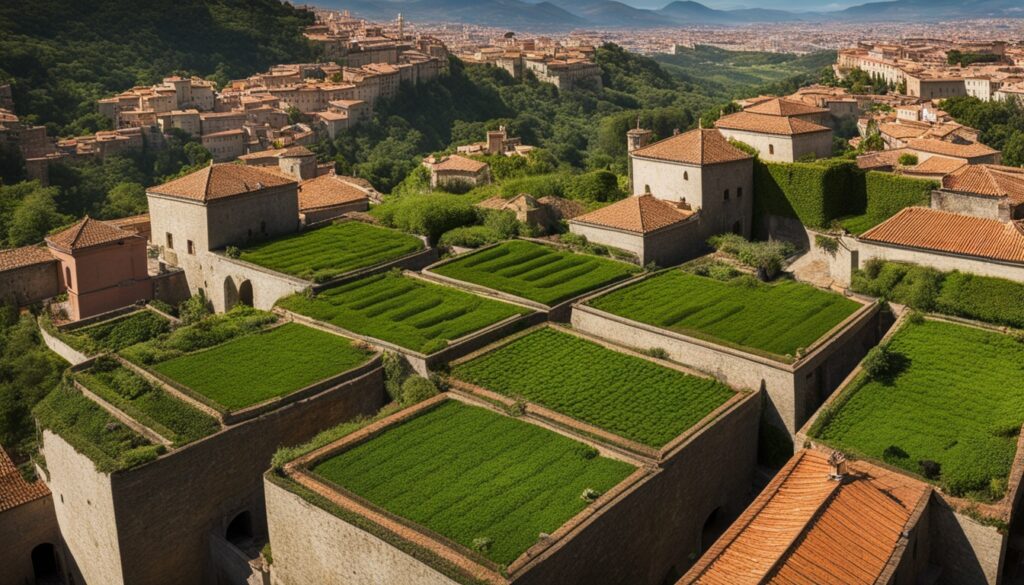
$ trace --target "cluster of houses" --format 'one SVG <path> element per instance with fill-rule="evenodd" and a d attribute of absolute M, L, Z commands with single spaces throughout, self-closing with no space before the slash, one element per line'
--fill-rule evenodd
<path fill-rule="evenodd" d="M 457 56 L 466 64 L 494 66 L 505 70 L 516 79 L 520 79 L 530 72 L 540 81 L 550 83 L 562 90 L 569 90 L 577 86 L 600 87 L 602 83 L 602 70 L 594 61 L 594 47 L 589 45 L 565 46 L 549 39 L 519 38 L 510 33 L 503 38 L 487 46 L 476 46 L 457 52 Z"/>

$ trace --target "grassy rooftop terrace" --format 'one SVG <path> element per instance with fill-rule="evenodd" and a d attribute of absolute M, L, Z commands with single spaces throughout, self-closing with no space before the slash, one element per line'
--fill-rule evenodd
<path fill-rule="evenodd" d="M 277 303 L 282 308 L 364 335 L 393 343 L 411 350 L 429 354 L 444 348 L 449 342 L 513 316 L 528 313 L 529 309 L 481 297 L 445 286 L 437 285 L 395 273 L 386 273 L 372 276 L 320 292 L 312 299 L 300 293 L 283 299 Z"/>
<path fill-rule="evenodd" d="M 759 354 L 781 361 L 791 361 L 799 348 L 807 348 L 829 331 L 860 308 L 860 304 L 841 295 L 825 291 L 806 284 L 785 280 L 774 283 L 761 283 L 750 277 L 741 276 L 722 281 L 677 269 L 666 271 L 589 301 L 590 306 L 619 316 L 705 340 Z"/>
<path fill-rule="evenodd" d="M 280 272 L 306 279 L 324 281 L 352 271 L 369 267 L 399 258 L 425 248 L 421 239 L 411 235 L 358 221 L 344 221 L 327 226 L 282 237 L 246 248 L 241 251 L 240 259 Z"/>
<path fill-rule="evenodd" d="M 639 267 L 622 262 L 568 251 L 528 241 L 512 240 L 462 257 L 432 269 L 437 274 L 501 291 L 547 305 L 553 305 L 628 277 L 640 271 Z"/>
<path fill-rule="evenodd" d="M 74 348 L 88 355 L 104 352 L 116 351 L 158 336 L 170 330 L 171 325 L 169 320 L 150 310 L 141 310 L 74 330 L 54 331 L 58 337 Z"/>
<path fill-rule="evenodd" d="M 864 374 L 855 380 L 820 417 L 809 434 L 843 451 L 878 460 L 939 482 L 949 494 L 991 501 L 1002 497 L 1015 454 L 1019 431 L 1024 419 L 1024 345 L 1005 334 L 946 322 L 928 320 L 907 324 L 893 335 L 888 347 L 893 357 L 891 371 L 873 378 Z"/>
<path fill-rule="evenodd" d="M 153 370 L 205 397 L 226 410 L 236 410 L 252 406 L 273 398 L 284 396 L 319 381 L 344 372 L 366 362 L 373 355 L 369 351 L 353 346 L 349 340 L 320 330 L 293 323 L 287 323 L 278 327 L 235 337 L 218 345 L 174 357 L 151 366 Z"/>
<path fill-rule="evenodd" d="M 214 433 L 221 428 L 217 420 L 187 403 L 169 394 L 111 358 L 102 356 L 89 369 L 75 374 L 75 379 L 90 391 L 142 424 L 179 447 Z"/>
<path fill-rule="evenodd" d="M 372 439 L 321 462 L 312 469 L 313 473 L 383 508 L 469 548 L 474 548 L 499 565 L 507 565 L 538 541 L 538 534 L 553 532 L 589 504 L 581 496 L 587 488 L 603 493 L 630 475 L 636 469 L 627 463 L 598 456 L 591 447 L 543 428 L 481 408 L 450 400 L 391 428 Z"/>
<path fill-rule="evenodd" d="M 97 404 L 72 387 L 63 385 L 55 389 L 34 407 L 33 413 L 40 426 L 53 432 L 69 443 L 75 450 L 92 460 L 100 472 L 109 473 L 137 466 L 157 458 L 163 450 L 162 446 L 152 444 L 145 438 L 121 423 Z"/>
<path fill-rule="evenodd" d="M 550 327 L 542 327 L 452 368 L 453 377 L 511 397 L 520 397 L 576 419 L 654 448 L 660 448 L 701 420 L 735 394 L 730 388 L 712 379 L 696 377 L 634 356 L 617 352 L 593 342 Z"/>

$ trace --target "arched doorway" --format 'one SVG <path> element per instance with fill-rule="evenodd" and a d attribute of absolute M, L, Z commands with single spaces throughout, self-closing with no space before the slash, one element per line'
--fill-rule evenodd
<path fill-rule="evenodd" d="M 251 307 L 253 306 L 253 288 L 250 280 L 246 280 L 241 283 L 238 292 L 238 302 Z"/>
<path fill-rule="evenodd" d="M 702 554 L 720 537 L 728 525 L 720 507 L 713 510 L 706 519 L 703 525 L 700 537 L 699 548 L 699 553 Z"/>
<path fill-rule="evenodd" d="M 226 311 L 231 309 L 238 301 L 238 291 L 231 277 L 230 276 L 225 278 L 223 286 L 224 310 Z"/>
<path fill-rule="evenodd" d="M 51 543 L 44 543 L 35 547 L 31 553 L 31 557 L 35 581 L 39 585 L 46 585 L 62 583 L 56 551 L 56 548 Z"/>
<path fill-rule="evenodd" d="M 241 548 L 245 545 L 251 542 L 254 537 L 251 514 L 247 511 L 243 511 L 234 517 L 228 526 L 225 532 L 225 539 Z"/>

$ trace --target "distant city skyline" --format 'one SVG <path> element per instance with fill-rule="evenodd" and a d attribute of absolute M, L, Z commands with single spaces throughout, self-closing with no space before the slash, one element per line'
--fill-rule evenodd
<path fill-rule="evenodd" d="M 760 1 L 738 0 L 695 0 L 709 7 L 722 10 L 752 8 L 773 9 L 786 10 L 794 12 L 817 11 L 827 11 L 840 10 L 852 6 L 865 3 L 865 1 L 847 0 L 838 1 L 834 0 L 764 0 Z M 658 9 L 668 4 L 673 0 L 617 0 L 636 8 L 653 9 Z"/>

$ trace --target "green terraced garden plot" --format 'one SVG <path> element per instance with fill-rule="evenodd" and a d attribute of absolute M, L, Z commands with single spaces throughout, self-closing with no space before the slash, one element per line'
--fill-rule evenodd
<path fill-rule="evenodd" d="M 1001 497 L 1014 457 L 1018 433 L 1024 419 L 1024 345 L 1003 334 L 944 322 L 926 321 L 920 324 L 908 324 L 893 337 L 888 347 L 907 361 L 906 367 L 891 381 L 885 382 L 861 378 L 847 392 L 848 399 L 811 431 L 822 440 L 840 449 L 878 459 L 915 473 L 922 473 L 921 460 L 936 461 L 941 467 L 939 480 L 949 493 L 990 499 Z"/>
<path fill-rule="evenodd" d="M 788 361 L 787 355 L 794 356 L 798 348 L 806 348 L 861 307 L 859 303 L 840 295 L 827 292 L 806 284 L 790 281 L 765 284 L 741 277 L 726 281 L 695 275 L 681 270 L 670 270 L 592 300 L 589 304 L 595 308 L 630 319 L 695 337 Z"/>
<path fill-rule="evenodd" d="M 90 370 L 76 375 L 79 382 L 91 391 L 127 414 L 140 423 L 168 439 L 177 446 L 183 445 L 214 433 L 221 427 L 214 418 L 154 386 L 133 372 L 111 360 L 105 362 L 102 358 Z"/>
<path fill-rule="evenodd" d="M 588 255 L 578 254 L 548 246 L 526 241 L 509 241 L 488 249 L 473 253 L 433 269 L 438 274 L 512 294 L 547 305 L 553 305 L 606 285 L 626 278 L 639 271 L 639 267 L 624 263 Z"/>
<path fill-rule="evenodd" d="M 372 353 L 353 346 L 348 339 L 292 322 L 267 331 L 243 336 L 210 348 L 181 356 L 155 365 L 154 370 L 204 396 L 228 410 L 236 410 L 257 404 L 272 398 L 283 396 L 312 384 L 353 368 L 367 361 Z"/>
<path fill-rule="evenodd" d="M 409 349 L 429 354 L 445 347 L 448 342 L 513 316 L 528 313 L 528 309 L 484 298 L 448 287 L 436 285 L 396 274 L 381 274 L 323 291 L 312 299 L 300 294 L 291 296 L 280 301 L 278 306 L 324 322 L 328 322 L 353 332 L 391 342 Z"/>
<path fill-rule="evenodd" d="M 149 310 L 143 310 L 134 313 L 71 331 L 58 332 L 58 336 L 74 348 L 89 354 L 105 351 L 117 351 L 124 348 L 156 337 L 170 330 L 170 322 L 165 318 Z"/>
<path fill-rule="evenodd" d="M 730 388 L 714 380 L 696 377 L 629 355 L 616 352 L 597 344 L 551 328 L 541 328 L 456 367 L 451 371 L 454 377 L 512 397 L 519 397 L 657 449 L 684 432 L 735 394 Z"/>
<path fill-rule="evenodd" d="M 356 270 L 391 261 L 424 248 L 422 240 L 411 235 L 357 221 L 346 221 L 325 227 L 280 238 L 242 250 L 240 259 L 280 272 L 306 279 L 325 280 Z"/>
<path fill-rule="evenodd" d="M 417 417 L 389 429 L 373 439 L 318 464 L 312 472 L 399 516 L 406 518 L 472 549 L 476 539 L 491 539 L 492 545 L 481 552 L 497 563 L 507 565 L 538 541 L 539 533 L 551 533 L 588 505 L 581 495 L 587 487 L 604 493 L 634 472 L 632 465 L 595 455 L 593 448 L 550 431 L 476 406 L 448 401 Z"/>

